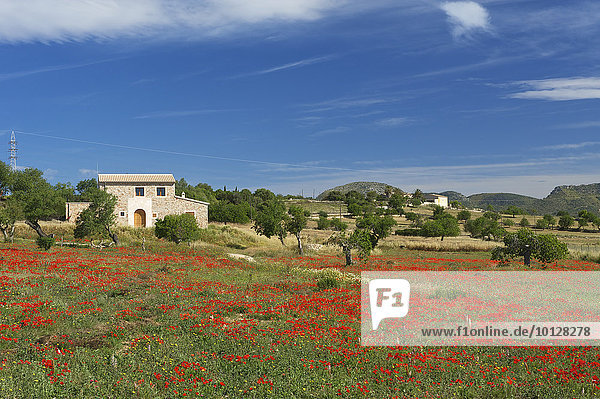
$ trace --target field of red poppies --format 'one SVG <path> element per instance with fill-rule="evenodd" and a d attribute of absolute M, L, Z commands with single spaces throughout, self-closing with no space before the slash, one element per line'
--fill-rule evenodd
<path fill-rule="evenodd" d="M 314 397 L 507 397 L 536 398 L 592 397 L 600 394 L 600 351 L 594 347 L 448 347 L 392 348 L 360 347 L 360 285 L 348 278 L 332 289 L 319 283 L 320 272 L 306 273 L 302 270 L 340 268 L 344 260 L 335 256 L 261 259 L 256 264 L 231 260 L 212 253 L 167 248 L 150 253 L 125 249 L 100 250 L 56 248 L 45 254 L 32 247 L 0 245 L 0 390 L 2 398 L 68 398 L 83 397 L 112 398 L 209 397 L 213 398 Z M 343 271 L 354 273 L 364 270 L 498 270 L 499 264 L 485 259 L 432 258 L 408 251 L 405 257 L 374 257 L 367 263 Z M 560 270 L 597 270 L 596 264 L 566 260 L 549 268 Z"/>

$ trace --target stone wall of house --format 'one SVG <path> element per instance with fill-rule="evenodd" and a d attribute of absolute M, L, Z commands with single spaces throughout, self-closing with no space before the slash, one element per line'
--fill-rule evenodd
<path fill-rule="evenodd" d="M 65 215 L 66 217 L 66 221 L 71 223 L 75 223 L 77 218 L 81 212 L 85 209 L 89 207 L 90 203 L 88 202 L 66 202 L 66 211 Z"/>
<path fill-rule="evenodd" d="M 156 216 L 154 219 L 160 219 L 167 215 L 188 213 L 192 213 L 195 217 L 199 227 L 204 228 L 208 227 L 208 205 L 190 199 L 172 196 L 160 201 L 156 201 L 153 205 L 153 211 Z"/>
<path fill-rule="evenodd" d="M 163 201 L 168 198 L 173 198 L 175 195 L 175 184 L 165 185 L 157 185 L 154 183 L 139 184 L 133 185 L 130 183 L 103 183 L 102 188 L 106 191 L 116 196 L 118 200 L 114 210 L 117 212 L 127 212 L 129 199 L 136 197 L 134 189 L 144 187 L 144 198 L 151 198 L 155 203 L 154 199 Z M 165 188 L 165 197 L 157 197 L 157 187 Z"/>
<path fill-rule="evenodd" d="M 198 223 L 199 227 L 204 228 L 208 227 L 208 205 L 200 203 L 193 200 L 175 196 L 175 185 L 158 185 L 154 183 L 138 184 L 133 185 L 129 183 L 106 183 L 101 187 L 118 198 L 115 208 L 115 213 L 117 216 L 117 224 L 133 226 L 134 222 L 134 212 L 139 209 L 145 210 L 146 218 L 146 226 L 153 226 L 156 220 L 172 214 L 193 213 Z M 144 196 L 136 196 L 135 189 L 144 187 Z M 157 190 L 158 187 L 165 188 L 165 196 L 157 196 Z"/>

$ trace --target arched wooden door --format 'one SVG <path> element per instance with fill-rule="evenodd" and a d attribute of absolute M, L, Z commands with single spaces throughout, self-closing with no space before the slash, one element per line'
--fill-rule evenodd
<path fill-rule="evenodd" d="M 144 210 L 143 209 L 139 209 L 135 211 L 134 216 L 134 227 L 146 227 L 146 214 Z"/>

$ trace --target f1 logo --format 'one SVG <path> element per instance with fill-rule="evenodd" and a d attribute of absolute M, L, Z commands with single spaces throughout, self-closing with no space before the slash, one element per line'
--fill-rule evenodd
<path fill-rule="evenodd" d="M 408 314 L 410 291 L 410 284 L 407 280 L 401 279 L 377 279 L 369 281 L 369 294 L 372 324 L 372 329 L 376 330 L 383 319 L 390 318 L 400 318 L 404 317 Z"/>

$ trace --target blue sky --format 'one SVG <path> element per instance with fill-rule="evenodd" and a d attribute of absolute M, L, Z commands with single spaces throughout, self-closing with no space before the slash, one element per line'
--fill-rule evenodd
<path fill-rule="evenodd" d="M 75 2 L 68 0 L 3 0 L 0 6 L 0 133 L 6 142 L 14 129 L 19 143 L 19 166 L 40 168 L 51 182 L 76 182 L 95 175 L 96 168 L 105 173 L 171 173 L 194 184 L 202 181 L 215 187 L 268 188 L 276 192 L 310 195 L 339 184 L 362 180 L 385 182 L 409 191 L 419 188 L 425 191 L 456 190 L 466 194 L 505 191 L 543 197 L 556 185 L 600 182 L 600 3 L 596 1 L 508 0 L 471 1 L 387 0 L 94 0 Z"/>

